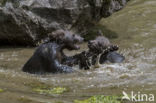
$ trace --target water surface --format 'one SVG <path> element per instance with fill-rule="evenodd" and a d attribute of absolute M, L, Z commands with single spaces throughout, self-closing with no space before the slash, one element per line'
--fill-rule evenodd
<path fill-rule="evenodd" d="M 0 95 L 0 103 L 54 103 L 59 101 L 63 101 L 66 103 L 72 103 L 76 99 L 82 99 L 87 98 L 93 95 L 122 95 L 122 91 L 130 92 L 131 91 L 146 93 L 151 93 L 156 94 L 156 0 L 131 0 L 126 7 L 122 10 L 114 14 L 108 18 L 100 20 L 100 23 L 118 34 L 119 38 L 110 41 L 120 46 L 119 52 L 123 54 L 127 58 L 123 63 L 109 64 L 104 64 L 99 68 L 94 69 L 86 71 L 76 69 L 77 71 L 76 73 L 68 74 L 64 74 L 34 75 L 21 72 L 21 69 L 24 64 L 31 56 L 36 48 L 16 48 L 6 47 L 0 48 L 0 88 L 5 90 Z M 61 95 L 47 95 L 37 93 L 33 91 L 31 85 L 41 85 L 39 84 L 49 85 L 53 87 L 65 87 L 69 90 Z M 72 52 L 66 52 L 68 56 L 79 52 L 74 51 Z M 86 49 L 86 44 L 82 44 L 82 50 Z"/>

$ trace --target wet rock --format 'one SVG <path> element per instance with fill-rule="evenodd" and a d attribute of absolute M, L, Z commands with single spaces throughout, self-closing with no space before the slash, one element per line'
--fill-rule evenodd
<path fill-rule="evenodd" d="M 102 17 L 106 17 L 110 16 L 113 12 L 120 10 L 125 5 L 128 0 L 2 0 L 0 3 L 0 44 L 7 44 L 28 45 L 35 45 L 38 41 L 47 36 L 47 34 L 57 29 L 63 29 L 72 30 L 76 32 L 81 33 L 84 31 L 87 31 L 87 27 L 88 28 L 95 22 L 99 21 Z"/>

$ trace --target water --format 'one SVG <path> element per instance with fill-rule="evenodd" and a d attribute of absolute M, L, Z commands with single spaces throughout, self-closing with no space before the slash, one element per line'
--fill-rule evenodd
<path fill-rule="evenodd" d="M 69 74 L 60 74 L 42 75 L 42 76 L 23 73 L 21 69 L 23 65 L 31 56 L 36 48 L 0 48 L 0 88 L 5 90 L 0 95 L 0 103 L 54 103 L 59 101 L 63 101 L 66 103 L 70 103 L 76 99 L 82 99 L 87 98 L 91 96 L 100 94 L 105 95 L 122 95 L 123 90 L 127 92 L 133 91 L 137 92 L 139 91 L 143 93 L 151 93 L 156 94 L 156 0 L 131 0 L 128 4 L 124 9 L 114 14 L 110 18 L 102 19 L 99 23 L 105 26 L 109 29 L 115 32 L 119 35 L 119 38 L 111 41 L 120 46 L 120 52 L 127 58 L 123 63 L 109 64 L 105 64 L 98 68 L 86 71 L 79 70 L 75 73 Z M 31 85 L 43 84 L 55 87 L 59 86 L 68 88 L 68 91 L 59 96 L 47 95 L 40 94 L 33 91 Z M 86 49 L 86 44 L 82 45 L 82 49 Z M 70 53 L 72 55 L 78 52 L 74 51 Z M 66 52 L 68 56 L 70 52 Z"/>

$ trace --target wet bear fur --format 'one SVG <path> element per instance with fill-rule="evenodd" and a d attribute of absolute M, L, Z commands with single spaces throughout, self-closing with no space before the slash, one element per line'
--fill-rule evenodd
<path fill-rule="evenodd" d="M 78 46 L 79 43 L 82 43 L 83 39 L 83 38 L 77 35 L 70 33 L 72 32 L 61 30 L 57 30 L 53 32 L 49 34 L 48 33 L 49 39 L 49 41 L 45 43 L 42 44 L 38 47 L 37 48 L 32 56 L 26 63 L 23 67 L 22 71 L 34 74 L 38 74 L 53 73 L 69 73 L 73 72 L 73 71 L 72 67 L 71 67 L 61 64 L 62 62 L 62 60 L 65 56 L 64 52 L 63 54 L 63 49 L 73 50 L 77 50 L 81 47 Z"/>
<path fill-rule="evenodd" d="M 95 64 L 96 60 L 95 58 L 100 55 L 99 59 L 99 63 L 102 64 L 108 62 L 115 63 L 119 63 L 124 62 L 122 61 L 126 58 L 124 56 L 118 53 L 117 52 L 118 48 L 119 49 L 117 45 L 115 45 L 111 44 L 109 40 L 107 40 L 109 39 L 103 36 L 99 36 L 94 40 L 90 40 L 88 43 L 89 51 L 92 52 L 93 52 L 98 55 L 94 55 L 93 57 L 92 64 Z"/>

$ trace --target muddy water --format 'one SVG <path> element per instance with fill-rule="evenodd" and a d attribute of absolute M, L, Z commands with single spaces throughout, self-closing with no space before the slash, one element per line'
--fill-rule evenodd
<path fill-rule="evenodd" d="M 87 71 L 79 70 L 75 68 L 77 72 L 70 74 L 60 74 L 42 75 L 42 76 L 23 73 L 21 69 L 23 65 L 30 57 L 34 53 L 35 48 L 0 48 L 0 88 L 5 91 L 0 93 L 0 103 L 53 103 L 61 101 L 65 103 L 72 103 L 76 99 L 81 99 L 88 98 L 89 96 L 101 94 L 104 95 L 122 95 L 122 91 L 126 91 L 129 94 L 132 90 L 136 93 L 140 92 L 145 93 L 156 94 L 156 0 L 131 0 L 128 4 L 124 9 L 114 14 L 110 17 L 106 19 L 102 19 L 99 24 L 105 25 L 109 29 L 117 33 L 119 37 L 111 42 L 119 44 L 120 48 L 119 52 L 123 54 L 126 58 L 125 63 L 113 64 L 105 64 L 98 68 Z M 49 85 L 53 87 L 65 87 L 69 90 L 61 95 L 47 95 L 37 93 L 32 90 L 32 85 L 41 85 L 39 84 Z M 66 52 L 68 56 L 78 52 L 74 51 L 72 52 Z M 86 49 L 86 44 L 82 45 L 82 49 Z"/>

